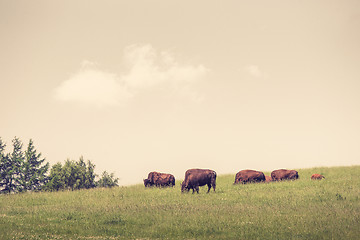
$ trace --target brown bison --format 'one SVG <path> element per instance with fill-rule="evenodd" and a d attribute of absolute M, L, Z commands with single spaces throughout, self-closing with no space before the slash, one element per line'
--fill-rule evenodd
<path fill-rule="evenodd" d="M 312 180 L 320 180 L 324 178 L 326 178 L 322 175 L 318 174 L 313 174 L 311 177 Z"/>
<path fill-rule="evenodd" d="M 143 180 L 144 182 L 145 187 L 147 187 L 155 185 L 155 182 L 161 173 L 157 172 L 153 171 L 155 172 L 151 172 L 148 174 L 148 178 Z"/>
<path fill-rule="evenodd" d="M 267 183 L 272 181 L 272 180 L 271 176 L 265 176 L 265 182 Z"/>
<path fill-rule="evenodd" d="M 271 177 L 273 181 L 288 180 L 295 180 L 299 178 L 298 173 L 298 172 L 294 170 L 278 169 L 280 170 L 275 170 L 271 172 Z"/>
<path fill-rule="evenodd" d="M 192 189 L 194 194 L 195 190 L 198 194 L 199 192 L 199 186 L 209 185 L 208 186 L 208 190 L 207 192 L 208 194 L 212 186 L 215 192 L 216 184 L 216 176 L 217 176 L 215 171 L 207 169 L 190 169 L 185 172 L 185 178 L 181 185 L 181 192 L 188 191 Z"/>
<path fill-rule="evenodd" d="M 155 182 L 155 185 L 158 187 L 175 186 L 175 177 L 171 174 L 163 174 L 159 175 Z"/>
<path fill-rule="evenodd" d="M 235 177 L 235 181 L 234 184 L 241 183 L 246 184 L 244 183 L 253 182 L 260 182 L 265 181 L 265 176 L 263 172 L 252 170 L 242 170 L 237 173 Z"/>
<path fill-rule="evenodd" d="M 173 186 L 175 185 L 175 178 L 172 174 L 168 174 L 156 172 L 151 172 L 148 174 L 148 178 L 143 180 L 144 182 L 145 187 L 154 186 L 154 185 L 158 187 Z"/>

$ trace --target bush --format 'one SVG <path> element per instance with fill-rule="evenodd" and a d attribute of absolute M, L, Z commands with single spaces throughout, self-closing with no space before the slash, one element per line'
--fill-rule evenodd
<path fill-rule="evenodd" d="M 96 175 L 94 172 L 95 166 L 89 159 L 86 163 L 81 155 L 79 161 L 77 161 L 66 159 L 64 166 L 60 163 L 55 164 L 52 168 L 50 173 L 49 180 L 46 186 L 46 190 L 51 191 L 56 191 L 65 189 L 69 189 L 73 190 L 78 189 L 87 189 L 96 187 L 95 179 Z"/>
<path fill-rule="evenodd" d="M 119 179 L 114 177 L 114 173 L 108 174 L 107 171 L 104 171 L 102 174 L 102 175 L 101 179 L 97 182 L 97 186 L 100 187 L 107 187 L 112 188 L 110 187 L 118 186 L 118 181 Z"/>

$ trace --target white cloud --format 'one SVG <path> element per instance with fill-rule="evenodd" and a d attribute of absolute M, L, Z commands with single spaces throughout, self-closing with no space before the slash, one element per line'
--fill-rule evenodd
<path fill-rule="evenodd" d="M 97 69 L 94 63 L 84 61 L 79 72 L 72 76 L 67 80 L 63 82 L 59 87 L 55 89 L 55 98 L 60 101 L 75 102 L 99 106 L 99 107 L 107 105 L 117 105 L 128 99 L 133 95 L 127 90 L 126 86 L 121 84 L 118 78 L 115 74 L 105 72 Z"/>
<path fill-rule="evenodd" d="M 61 101 L 76 102 L 99 106 L 118 105 L 125 102 L 137 94 L 141 94 L 141 90 L 158 86 L 167 87 L 169 91 L 179 93 L 179 96 L 187 96 L 196 101 L 203 98 L 197 95 L 197 93 L 191 89 L 192 84 L 203 78 L 209 70 L 202 65 L 193 66 L 181 64 L 173 58 L 171 54 L 165 51 L 161 52 L 156 51 L 151 45 L 132 45 L 125 48 L 124 53 L 124 61 L 128 68 L 126 73 L 115 74 L 102 71 L 97 68 L 96 64 L 87 60 L 83 61 L 81 69 L 67 80 L 61 83 L 59 87 L 55 89 L 55 98 Z"/>
<path fill-rule="evenodd" d="M 257 78 L 266 78 L 266 74 L 261 70 L 259 66 L 255 65 L 248 65 L 244 67 L 245 72 L 251 76 Z"/>
<path fill-rule="evenodd" d="M 129 86 L 133 88 L 145 88 L 162 84 L 171 84 L 176 87 L 182 84 L 189 84 L 202 78 L 208 71 L 203 65 L 194 66 L 190 65 L 182 65 L 175 60 L 169 52 L 162 52 L 158 53 L 151 45 L 145 45 L 141 46 L 137 45 L 131 45 L 124 50 L 124 59 L 129 67 L 130 69 L 128 73 L 120 78 Z"/>

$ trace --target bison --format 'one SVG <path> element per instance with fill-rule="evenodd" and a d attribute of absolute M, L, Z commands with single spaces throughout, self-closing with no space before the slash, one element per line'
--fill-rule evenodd
<path fill-rule="evenodd" d="M 162 174 L 160 175 L 159 175 L 155 182 L 155 184 L 157 187 L 161 187 L 172 186 L 172 188 L 175 184 L 175 177 L 171 174 Z"/>
<path fill-rule="evenodd" d="M 320 180 L 324 178 L 326 178 L 322 175 L 318 174 L 313 174 L 311 177 L 312 180 Z"/>
<path fill-rule="evenodd" d="M 271 172 L 271 177 L 273 181 L 290 180 L 295 180 L 299 178 L 298 173 L 298 172 L 294 170 L 280 169 L 279 170 L 275 170 Z"/>
<path fill-rule="evenodd" d="M 148 174 L 148 178 L 143 180 L 144 182 L 145 187 L 154 186 L 154 185 L 158 187 L 173 186 L 175 185 L 175 178 L 172 174 L 168 174 L 156 172 L 151 172 Z"/>
<path fill-rule="evenodd" d="M 265 176 L 263 172 L 252 170 L 242 170 L 237 173 L 235 177 L 235 181 L 234 184 L 241 183 L 246 184 L 244 183 L 253 182 L 260 182 L 265 181 Z"/>
<path fill-rule="evenodd" d="M 216 177 L 217 175 L 215 171 L 207 169 L 190 169 L 185 172 L 185 178 L 181 185 L 181 192 L 188 191 L 192 189 L 194 194 L 195 190 L 198 194 L 199 192 L 199 186 L 209 185 L 208 186 L 208 190 L 207 192 L 208 194 L 212 186 L 214 190 L 215 193 L 216 183 Z"/>

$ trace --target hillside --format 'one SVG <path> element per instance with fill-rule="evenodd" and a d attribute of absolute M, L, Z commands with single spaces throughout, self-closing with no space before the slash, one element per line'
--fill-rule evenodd
<path fill-rule="evenodd" d="M 344 167 L 298 169 L 300 179 L 295 181 L 264 183 L 240 185 L 233 185 L 235 174 L 218 176 L 216 192 L 206 193 L 207 187 L 200 187 L 200 194 L 180 194 L 180 179 L 175 187 L 163 189 L 153 188 L 145 189 L 143 185 L 139 185 L 109 189 L 97 189 L 48 193 L 31 193 L 0 196 L 0 239 L 357 239 L 360 235 L 360 166 Z M 310 176 L 314 173 L 321 173 L 327 178 L 320 181 L 311 181 Z"/>

